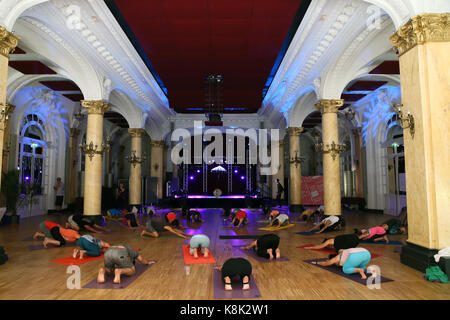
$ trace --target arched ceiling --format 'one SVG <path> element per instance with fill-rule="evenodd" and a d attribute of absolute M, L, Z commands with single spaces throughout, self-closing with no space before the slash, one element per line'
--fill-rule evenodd
<path fill-rule="evenodd" d="M 204 92 L 204 79 L 207 74 L 220 74 L 224 76 L 223 99 L 225 112 L 256 112 L 261 105 L 263 90 L 292 25 L 302 18 L 297 13 L 306 11 L 308 0 L 285 0 L 281 1 L 261 0 L 234 0 L 226 1 L 204 0 L 149 0 L 145 1 L 135 0 L 105 0 L 128 35 L 135 38 L 167 89 L 170 106 L 177 112 L 188 112 L 194 109 L 198 114 L 205 105 Z"/>

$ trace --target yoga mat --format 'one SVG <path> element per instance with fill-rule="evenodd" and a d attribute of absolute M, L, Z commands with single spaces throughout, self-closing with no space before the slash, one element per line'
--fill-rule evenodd
<path fill-rule="evenodd" d="M 231 283 L 233 290 L 229 291 L 224 290 L 225 285 L 221 278 L 221 271 L 214 269 L 213 271 L 214 293 L 214 299 L 243 299 L 262 298 L 253 276 L 250 276 L 249 284 L 250 288 L 249 290 L 242 290 L 242 283 L 240 277 L 234 277 L 231 279 Z"/>
<path fill-rule="evenodd" d="M 204 258 L 203 253 L 202 255 L 200 250 L 198 253 L 198 257 L 197 259 L 193 256 L 190 255 L 189 250 L 189 246 L 187 245 L 183 245 L 182 248 L 185 264 L 203 264 L 216 263 L 216 261 L 212 255 L 210 251 L 208 257 L 209 258 Z"/>
<path fill-rule="evenodd" d="M 43 244 L 36 245 L 32 245 L 28 246 L 29 250 L 31 251 L 47 249 L 58 248 L 70 247 L 74 247 L 78 245 L 74 242 L 68 242 L 70 243 L 66 243 L 63 247 L 59 247 L 55 245 L 51 244 L 49 244 L 48 243 L 47 248 L 44 248 Z"/>
<path fill-rule="evenodd" d="M 336 254 L 336 251 L 333 249 L 326 248 L 320 249 L 311 249 L 309 250 L 304 248 L 306 247 L 315 246 L 311 244 L 307 244 L 305 245 L 304 245 L 296 247 L 297 248 L 301 248 L 310 251 L 317 251 L 324 252 L 330 254 Z M 371 253 L 371 258 L 374 259 L 379 257 L 383 255 L 376 253 Z"/>
<path fill-rule="evenodd" d="M 329 260 L 325 258 L 324 259 L 320 259 L 304 260 L 304 262 L 305 262 L 318 267 L 322 269 L 326 270 L 353 281 L 366 285 L 367 281 L 368 280 L 361 279 L 361 277 L 359 273 L 355 274 L 346 274 L 342 271 L 342 267 L 339 267 L 334 265 L 326 267 L 318 265 L 312 264 L 312 262 L 323 261 Z M 380 282 L 389 282 L 394 281 L 394 280 L 381 276 Z M 366 273 L 366 274 L 369 279 L 369 274 Z"/>
<path fill-rule="evenodd" d="M 96 277 L 82 288 L 101 289 L 121 289 L 125 288 L 131 284 L 135 280 L 149 268 L 154 264 L 149 265 L 145 265 L 138 262 L 135 265 L 136 273 L 132 276 L 127 276 L 121 275 L 121 283 L 117 284 L 113 283 L 114 275 L 105 275 L 105 283 L 101 284 L 97 283 L 97 277 Z"/>
<path fill-rule="evenodd" d="M 305 221 L 290 221 L 290 223 L 295 224 L 303 224 L 308 222 Z M 269 220 L 258 220 L 255 222 L 260 223 L 268 223 L 266 224 L 270 223 Z"/>
<path fill-rule="evenodd" d="M 220 234 L 219 239 L 257 239 L 261 237 L 263 235 L 221 235 Z"/>
<path fill-rule="evenodd" d="M 172 234 L 160 234 L 158 238 L 156 238 L 146 235 L 143 236 L 145 237 L 141 237 L 140 233 L 139 235 L 133 235 L 132 239 L 148 238 L 152 239 L 165 238 L 175 238 L 184 239 L 176 235 Z"/>
<path fill-rule="evenodd" d="M 402 247 L 396 247 L 394 250 L 394 252 L 399 253 L 403 252 L 402 251 Z"/>
<path fill-rule="evenodd" d="M 272 231 L 276 231 L 288 228 L 293 227 L 296 225 L 294 224 L 290 223 L 292 224 L 285 225 L 287 226 L 279 227 L 268 227 L 260 228 L 257 230 Z"/>
<path fill-rule="evenodd" d="M 338 231 L 324 231 L 320 233 L 317 233 L 318 230 L 311 232 L 298 232 L 295 234 L 299 234 L 307 236 L 316 235 L 320 235 L 325 233 L 336 232 Z"/>
<path fill-rule="evenodd" d="M 374 242 L 362 240 L 361 239 L 360 244 L 376 244 L 393 245 L 402 245 L 404 244 L 400 241 L 389 241 L 389 243 L 383 242 L 385 241 Z"/>
<path fill-rule="evenodd" d="M 30 236 L 25 238 L 24 238 L 20 241 L 43 241 L 43 238 L 41 237 L 36 240 L 34 240 L 32 236 Z"/>
<path fill-rule="evenodd" d="M 334 249 L 324 248 L 320 249 L 316 249 L 310 250 L 304 248 L 308 247 L 315 246 L 314 244 L 308 244 L 304 245 L 296 247 L 297 248 L 301 248 L 310 251 L 318 251 L 327 253 L 332 254 L 336 254 L 336 251 Z"/>
<path fill-rule="evenodd" d="M 78 265 L 83 264 L 87 262 L 92 261 L 103 259 L 103 253 L 101 256 L 97 257 L 93 257 L 86 255 L 84 259 L 74 258 L 73 257 L 73 256 L 68 257 L 59 259 L 51 260 L 53 262 L 69 266 L 70 265 Z"/>
<path fill-rule="evenodd" d="M 267 259 L 268 258 L 259 257 L 253 249 L 247 250 L 243 249 L 239 246 L 233 246 L 234 249 L 236 249 L 241 252 L 258 261 L 263 263 L 276 262 L 282 262 L 289 261 L 289 259 L 287 257 L 281 256 L 280 259 L 275 259 L 275 255 L 273 260 Z"/>

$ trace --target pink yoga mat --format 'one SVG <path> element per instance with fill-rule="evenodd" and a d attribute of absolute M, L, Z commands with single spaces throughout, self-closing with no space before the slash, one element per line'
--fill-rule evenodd
<path fill-rule="evenodd" d="M 239 277 L 235 277 L 231 279 L 231 282 L 233 290 L 226 292 L 224 283 L 221 277 L 221 271 L 215 269 L 213 270 L 214 294 L 214 299 L 247 299 L 262 298 L 253 276 L 250 276 L 249 287 L 250 285 L 250 290 L 242 290 L 242 283 Z"/>
<path fill-rule="evenodd" d="M 122 289 L 127 287 L 135 280 L 154 264 L 146 265 L 137 262 L 135 265 L 136 273 L 132 276 L 121 276 L 121 283 L 117 284 L 113 283 L 113 276 L 105 276 L 105 283 L 101 284 L 97 283 L 97 277 L 96 277 L 82 288 L 101 289 Z"/>

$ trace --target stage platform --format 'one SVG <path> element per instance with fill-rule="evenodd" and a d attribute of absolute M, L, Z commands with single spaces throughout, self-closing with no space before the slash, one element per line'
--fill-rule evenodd
<path fill-rule="evenodd" d="M 189 208 L 260 208 L 262 204 L 268 201 L 267 199 L 259 198 L 255 196 L 235 195 L 225 195 L 218 198 L 214 196 L 206 195 L 189 195 L 186 197 L 182 197 L 178 196 L 174 198 L 170 199 L 165 199 L 163 203 L 160 203 L 165 207 L 171 208 L 187 206 Z"/>

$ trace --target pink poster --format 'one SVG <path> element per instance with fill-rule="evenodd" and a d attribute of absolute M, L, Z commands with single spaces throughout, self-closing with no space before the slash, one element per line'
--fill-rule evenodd
<path fill-rule="evenodd" d="M 301 185 L 301 198 L 302 204 L 307 205 L 323 205 L 324 198 L 323 183 L 323 176 L 302 176 Z"/>

